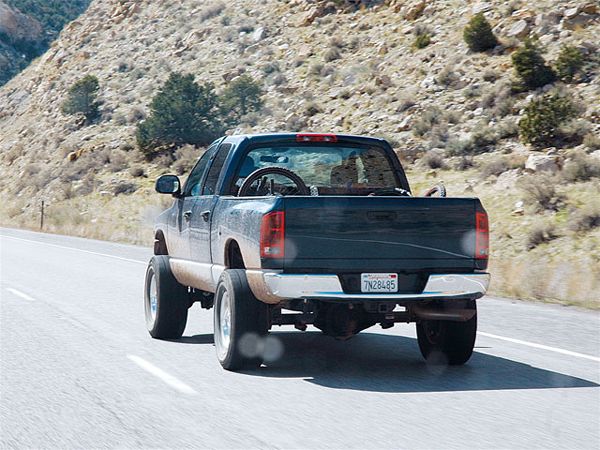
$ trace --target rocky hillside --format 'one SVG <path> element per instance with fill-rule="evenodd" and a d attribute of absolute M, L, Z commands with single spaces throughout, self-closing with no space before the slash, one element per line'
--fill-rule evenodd
<path fill-rule="evenodd" d="M 81 14 L 89 4 L 89 0 L 71 0 L 67 2 L 48 0 L 2 0 L 0 4 L 0 86 L 29 64 L 31 60 L 45 52 L 65 24 Z"/>
<path fill-rule="evenodd" d="M 262 111 L 246 116 L 235 132 L 299 130 L 341 132 L 384 136 L 392 142 L 408 169 L 417 191 L 443 178 L 451 195 L 479 195 L 490 212 L 493 230 L 495 288 L 498 293 L 596 306 L 600 305 L 600 206 L 596 201 L 600 185 L 597 169 L 600 159 L 600 79 L 598 75 L 599 8 L 597 2 L 555 0 L 466 3 L 458 0 L 422 1 L 291 1 L 177 2 L 94 0 L 84 15 L 67 26 L 46 54 L 0 90 L 0 190 L 7 201 L 0 207 L 4 224 L 35 227 L 40 201 L 48 203 L 47 226 L 53 230 L 104 238 L 149 243 L 149 225 L 162 200 L 152 193 L 152 178 L 163 172 L 184 170 L 201 151 L 186 146 L 170 157 L 146 161 L 136 147 L 135 126 L 147 116 L 149 102 L 172 71 L 194 74 L 199 82 L 213 81 L 218 92 L 239 74 L 248 74 L 263 85 L 265 105 Z M 583 57 L 584 65 L 571 83 L 556 82 L 536 90 L 516 91 L 511 55 L 527 37 L 537 38 L 550 65 L 565 45 L 574 46 Z M 528 104 L 544 92 L 558 89 L 575 103 L 578 116 L 560 132 L 566 137 L 552 148 L 534 148 L 522 142 L 517 125 Z M 101 118 L 91 125 L 60 112 L 69 88 L 86 74 L 98 77 Z M 500 42 L 493 50 L 475 54 L 463 42 L 463 29 L 474 14 L 483 12 Z"/>
<path fill-rule="evenodd" d="M 27 65 L 28 60 L 31 56 L 40 54 L 45 36 L 41 25 L 38 21 L 28 16 L 0 1 L 0 86 L 6 82 Z"/>

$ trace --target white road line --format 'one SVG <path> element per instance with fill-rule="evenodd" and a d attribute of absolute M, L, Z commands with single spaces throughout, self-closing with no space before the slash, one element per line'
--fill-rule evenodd
<path fill-rule="evenodd" d="M 133 355 L 127 355 L 127 358 L 145 370 L 158 378 L 178 391 L 185 394 L 195 395 L 198 393 L 193 388 L 157 367 L 140 357 Z"/>
<path fill-rule="evenodd" d="M 477 332 L 478 335 L 501 340 L 527 346 L 530 347 L 540 349 L 571 356 L 587 359 L 598 362 L 600 362 L 600 358 L 593 356 L 571 351 L 530 342 L 512 338 L 497 335 L 483 332 Z"/>
<path fill-rule="evenodd" d="M 127 258 L 120 257 L 112 255 L 85 250 L 73 247 L 65 246 L 49 243 L 34 240 L 30 240 L 26 239 L 3 235 L 0 235 L 1 238 L 4 238 L 18 240 L 26 242 L 35 243 L 55 247 L 59 248 L 72 250 L 84 253 L 93 254 L 93 255 L 102 256 L 119 260 L 141 264 L 147 264 L 146 262 Z"/>
<path fill-rule="evenodd" d="M 6 288 L 7 291 L 25 300 L 30 301 L 35 301 L 35 299 L 27 294 L 24 293 L 13 288 Z"/>

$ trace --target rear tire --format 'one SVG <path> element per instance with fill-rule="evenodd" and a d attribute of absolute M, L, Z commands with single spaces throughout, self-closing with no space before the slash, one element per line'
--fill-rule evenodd
<path fill-rule="evenodd" d="M 177 282 L 170 269 L 168 256 L 154 256 L 150 261 L 146 273 L 144 295 L 146 325 L 151 337 L 159 339 L 175 339 L 181 337 L 186 327 L 189 302 L 189 295 L 186 287 Z"/>
<path fill-rule="evenodd" d="M 216 290 L 214 304 L 214 340 L 218 360 L 224 369 L 233 371 L 244 368 L 258 368 L 262 363 L 262 358 L 264 337 L 268 331 L 268 306 L 255 298 L 247 282 L 245 270 L 239 269 L 224 270 L 219 280 Z"/>
<path fill-rule="evenodd" d="M 428 363 L 436 365 L 463 365 L 469 360 L 473 352 L 476 338 L 477 324 L 477 314 L 471 319 L 465 322 L 460 322 L 425 320 L 417 323 L 417 334 L 418 342 L 421 353 Z"/>

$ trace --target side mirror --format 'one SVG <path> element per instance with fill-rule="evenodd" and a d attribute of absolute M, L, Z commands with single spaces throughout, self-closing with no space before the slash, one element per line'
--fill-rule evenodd
<path fill-rule="evenodd" d="M 155 189 L 158 193 L 165 194 L 171 194 L 176 197 L 181 196 L 181 185 L 180 181 L 178 177 L 174 175 L 162 175 L 156 180 Z"/>

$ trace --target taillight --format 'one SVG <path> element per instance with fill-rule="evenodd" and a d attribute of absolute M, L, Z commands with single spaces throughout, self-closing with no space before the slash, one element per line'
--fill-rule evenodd
<path fill-rule="evenodd" d="M 283 211 L 276 211 L 275 212 L 271 212 L 263 216 L 260 233 L 260 253 L 262 258 L 284 258 L 285 254 L 285 248 L 284 244 L 285 236 L 285 216 Z"/>
<path fill-rule="evenodd" d="M 336 134 L 324 134 L 306 133 L 296 134 L 296 142 L 330 142 L 334 143 L 338 141 Z"/>
<path fill-rule="evenodd" d="M 489 223 L 487 213 L 483 212 L 476 212 L 475 223 L 476 221 L 476 234 L 475 257 L 477 259 L 488 259 L 489 255 Z"/>

